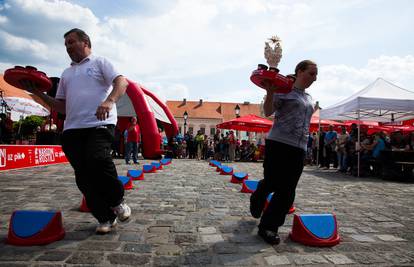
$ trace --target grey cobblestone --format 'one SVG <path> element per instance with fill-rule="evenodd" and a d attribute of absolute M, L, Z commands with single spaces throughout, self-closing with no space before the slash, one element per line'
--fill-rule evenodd
<path fill-rule="evenodd" d="M 350 255 L 347 256 L 350 258 L 356 262 L 356 263 L 365 264 L 370 264 L 385 263 L 386 261 L 379 254 L 375 253 L 354 253 Z"/>
<path fill-rule="evenodd" d="M 148 255 L 127 254 L 120 253 L 112 253 L 107 256 L 107 259 L 111 264 L 116 265 L 120 265 L 139 266 L 149 266 L 150 260 L 150 256 Z"/>
<path fill-rule="evenodd" d="M 68 251 L 48 251 L 36 258 L 36 261 L 62 261 L 66 260 L 71 253 Z"/>
<path fill-rule="evenodd" d="M 325 264 L 330 263 L 321 255 L 308 254 L 304 254 L 302 255 L 295 255 L 293 260 L 294 260 L 295 263 L 299 265 L 318 264 Z"/>
<path fill-rule="evenodd" d="M 286 265 L 290 264 L 290 263 L 289 259 L 285 256 L 279 256 L 274 255 L 266 257 L 265 258 L 265 259 L 268 265 Z"/>
<path fill-rule="evenodd" d="M 414 266 L 414 184 L 388 181 L 371 178 L 360 178 L 306 167 L 298 186 L 295 201 L 296 213 L 335 213 L 338 221 L 341 243 L 331 248 L 321 248 L 305 246 L 291 241 L 289 236 L 292 226 L 293 215 L 288 215 L 284 226 L 280 227 L 281 243 L 276 246 L 268 245 L 256 235 L 258 221 L 249 215 L 249 194 L 239 193 L 241 185 L 229 183 L 230 177 L 217 174 L 205 161 L 187 160 L 174 160 L 172 164 L 153 174 L 147 174 L 144 181 L 134 181 L 135 189 L 126 191 L 125 199 L 133 211 L 132 218 L 127 222 L 118 224 L 115 230 L 108 235 L 100 236 L 94 234 L 96 223 L 90 214 L 78 212 L 81 197 L 73 177 L 73 171 L 69 165 L 55 165 L 46 167 L 11 171 L 0 173 L 0 239 L 6 239 L 10 216 L 14 210 L 30 208 L 41 209 L 57 209 L 62 211 L 66 235 L 64 239 L 45 246 L 18 247 L 0 243 L 0 266 L 218 266 L 400 266 Z M 263 172 L 261 163 L 237 163 L 229 164 L 239 171 L 248 172 L 250 177 L 260 178 Z M 115 160 L 119 175 L 125 175 L 130 166 L 124 165 L 122 160 Z"/>
<path fill-rule="evenodd" d="M 339 265 L 349 264 L 353 264 L 354 262 L 346 256 L 342 254 L 331 254 L 329 255 L 324 255 L 325 257 L 326 258 L 333 263 Z"/>
<path fill-rule="evenodd" d="M 148 244 L 142 244 L 130 243 L 126 243 L 123 249 L 124 252 L 144 253 L 151 253 L 152 251 L 152 246 Z"/>
<path fill-rule="evenodd" d="M 73 264 L 95 264 L 99 265 L 103 260 L 104 256 L 104 254 L 100 252 L 94 252 L 89 251 L 85 252 L 75 252 L 66 262 L 66 263 Z"/>

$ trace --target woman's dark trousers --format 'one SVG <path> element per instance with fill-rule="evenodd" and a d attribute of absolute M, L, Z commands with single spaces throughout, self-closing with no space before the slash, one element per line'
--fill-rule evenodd
<path fill-rule="evenodd" d="M 263 212 L 259 226 L 260 229 L 271 230 L 277 232 L 278 228 L 284 224 L 286 216 L 295 199 L 295 190 L 303 169 L 304 164 L 305 150 L 272 140 L 266 140 L 264 165 L 264 179 L 260 181 L 257 189 L 254 193 L 258 198 L 264 200 L 272 191 L 274 194 L 266 210 Z"/>

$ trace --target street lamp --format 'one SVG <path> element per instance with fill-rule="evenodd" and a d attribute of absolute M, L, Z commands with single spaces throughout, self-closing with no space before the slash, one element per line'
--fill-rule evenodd
<path fill-rule="evenodd" d="M 234 110 L 235 110 L 236 119 L 237 118 L 241 117 L 240 116 L 240 108 L 238 104 L 236 104 L 236 106 Z"/>
<path fill-rule="evenodd" d="M 235 110 L 236 119 L 237 118 L 241 117 L 240 116 L 240 107 L 237 103 L 234 110 Z M 239 132 L 240 131 L 236 130 L 236 135 L 237 139 L 241 139 L 239 137 Z"/>
<path fill-rule="evenodd" d="M 186 128 L 187 124 L 188 114 L 186 110 L 183 115 L 184 123 L 184 136 L 186 133 Z"/>

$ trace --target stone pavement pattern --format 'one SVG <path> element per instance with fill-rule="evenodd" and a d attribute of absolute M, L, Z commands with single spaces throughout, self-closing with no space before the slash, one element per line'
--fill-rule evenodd
<path fill-rule="evenodd" d="M 72 169 L 67 164 L 4 172 L 0 173 L 0 239 L 6 239 L 10 216 L 15 209 L 33 209 L 40 210 L 57 209 L 62 211 L 66 235 L 63 240 L 45 246 L 17 247 L 0 243 L 0 266 L 214 266 L 350 266 L 414 266 L 414 184 L 347 176 L 337 173 L 306 168 L 298 186 L 295 204 L 298 213 L 336 213 L 342 243 L 332 248 L 307 247 L 293 242 L 288 238 L 293 216 L 289 215 L 284 226 L 280 228 L 282 242 L 277 246 L 270 246 L 256 236 L 258 221 L 250 217 L 248 208 L 250 194 L 239 193 L 241 185 L 230 183 L 230 176 L 219 175 L 206 161 L 184 160 L 174 160 L 172 164 L 154 174 L 145 174 L 145 181 L 134 181 L 135 189 L 126 191 L 126 200 L 134 212 L 129 222 L 118 224 L 116 230 L 107 235 L 99 236 L 94 234 L 96 223 L 90 214 L 77 211 L 82 197 L 75 184 Z M 261 179 L 263 166 L 259 163 L 233 163 L 234 170 L 248 172 L 250 179 Z M 119 175 L 124 175 L 132 165 L 123 165 L 121 160 L 116 160 Z"/>

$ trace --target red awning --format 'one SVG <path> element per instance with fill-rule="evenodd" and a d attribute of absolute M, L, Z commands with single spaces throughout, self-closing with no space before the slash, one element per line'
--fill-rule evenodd
<path fill-rule="evenodd" d="M 315 132 L 319 130 L 319 126 L 326 130 L 329 125 L 333 125 L 336 129 L 337 128 L 340 126 L 344 125 L 343 123 L 331 120 L 321 119 L 320 121 L 319 112 L 320 111 L 319 109 L 315 111 L 311 118 L 309 131 L 311 132 Z"/>
<path fill-rule="evenodd" d="M 267 132 L 271 129 L 273 122 L 270 120 L 251 114 L 231 120 L 222 123 L 217 125 L 217 128 L 224 129 L 230 129 L 243 131 L 256 132 Z"/>

